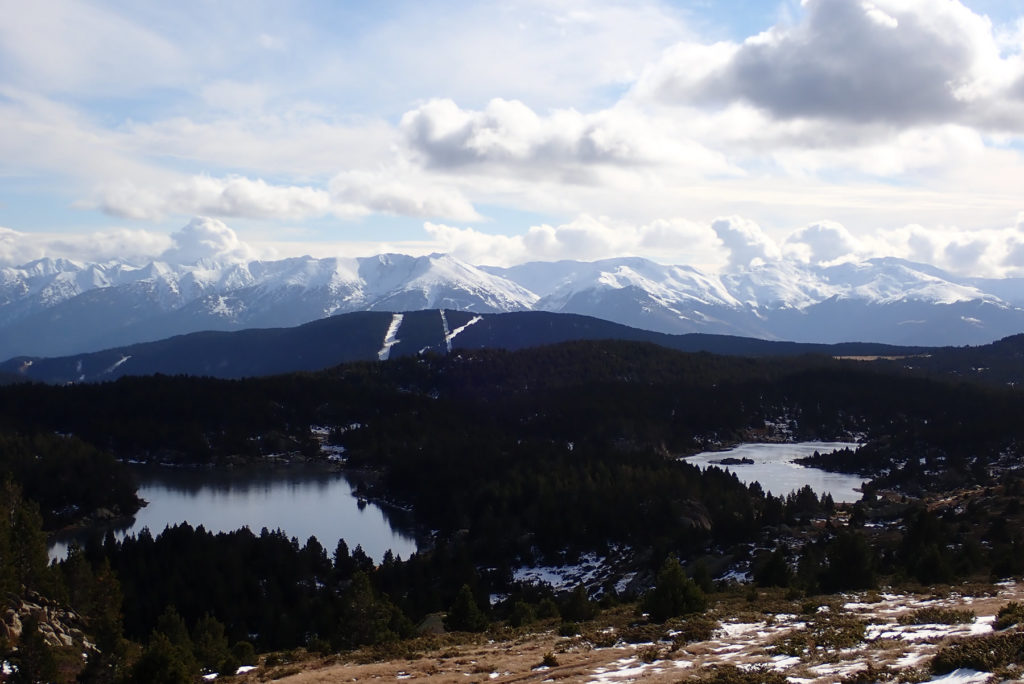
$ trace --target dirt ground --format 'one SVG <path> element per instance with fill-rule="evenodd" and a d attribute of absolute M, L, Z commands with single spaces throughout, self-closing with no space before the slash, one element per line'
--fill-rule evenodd
<path fill-rule="evenodd" d="M 827 609 L 867 622 L 867 638 L 855 647 L 790 656 L 774 654 L 766 647 L 789 634 L 804 629 L 808 615 L 744 613 L 732 618 L 721 618 L 721 627 L 712 639 L 675 649 L 668 643 L 628 645 L 621 642 L 610 648 L 597 648 L 581 638 L 560 637 L 552 632 L 533 634 L 506 641 L 491 641 L 443 647 L 418 657 L 365 664 L 324 659 L 257 669 L 233 680 L 244 682 L 276 681 L 285 684 L 322 684 L 343 682 L 412 681 L 445 684 L 482 682 L 587 682 L 606 683 L 639 681 L 655 684 L 687 680 L 706 666 L 720 664 L 769 668 L 785 675 L 796 684 L 823 684 L 836 681 L 870 664 L 898 669 L 927 667 L 929 658 L 950 638 L 989 633 L 998 609 L 1011 600 L 1024 600 L 1024 584 L 1007 583 L 994 587 L 994 596 L 953 593 L 942 596 L 874 592 L 844 595 Z M 899 625 L 899 616 L 924 607 L 970 609 L 978 615 L 974 623 L 957 625 Z M 557 661 L 549 666 L 542 664 L 549 653 Z"/>

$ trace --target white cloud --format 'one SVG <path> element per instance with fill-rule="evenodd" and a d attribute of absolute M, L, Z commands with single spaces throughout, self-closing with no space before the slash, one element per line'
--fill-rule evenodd
<path fill-rule="evenodd" d="M 125 218 L 155 220 L 170 214 L 211 214 L 217 216 L 262 219 L 299 219 L 322 216 L 331 211 L 331 199 L 327 191 L 310 187 L 270 185 L 261 179 L 253 180 L 241 177 L 232 177 L 221 179 L 204 176 L 194 176 L 177 182 L 166 188 L 140 187 L 126 181 L 101 189 L 98 205 L 106 213 Z"/>
<path fill-rule="evenodd" d="M 244 261 L 253 258 L 255 252 L 245 243 L 240 241 L 234 230 L 218 220 L 205 217 L 195 217 L 177 232 L 171 234 L 170 238 L 174 245 L 160 254 L 160 259 L 172 264 L 192 264 L 202 259 Z"/>
<path fill-rule="evenodd" d="M 173 242 L 169 236 L 152 231 L 116 228 L 85 234 L 50 234 L 26 233 L 0 227 L 0 265 L 9 266 L 21 265 L 34 260 L 46 257 L 62 257 L 86 262 L 122 259 L 132 263 L 139 263 L 151 260 L 172 246 Z"/>
<path fill-rule="evenodd" d="M 345 82 L 367 78 L 374 97 L 399 96 L 405 103 L 411 98 L 452 98 L 477 105 L 495 96 L 522 100 L 541 107 L 591 106 L 608 101 L 608 92 L 631 83 L 646 63 L 656 58 L 661 49 L 688 33 L 678 11 L 660 0 L 558 0 L 518 0 L 499 3 L 415 3 L 389 21 L 360 36 L 346 55 L 361 62 L 356 70 L 348 60 L 339 60 L 332 80 Z"/>
<path fill-rule="evenodd" d="M 339 118 L 328 112 L 295 104 L 283 110 L 263 111 L 246 106 L 242 112 L 232 108 L 231 86 L 222 86 L 207 96 L 225 100 L 218 108 L 230 113 L 201 117 L 174 116 L 145 123 L 129 122 L 115 131 L 114 141 L 120 146 L 148 158 L 172 158 L 191 161 L 207 168 L 226 166 L 245 169 L 268 175 L 290 174 L 299 177 L 328 177 L 343 169 L 373 167 L 391 160 L 400 137 L 393 126 L 378 118 Z M 246 95 L 247 86 L 243 86 L 243 93 L 238 97 L 249 97 L 255 100 L 268 97 L 256 87 Z"/>
<path fill-rule="evenodd" d="M 779 246 L 753 221 L 737 216 L 718 218 L 710 224 L 712 229 L 729 253 L 729 267 L 734 268 L 742 268 L 753 264 L 762 263 L 779 259 L 782 255 Z"/>
<path fill-rule="evenodd" d="M 179 47 L 159 33 L 120 14 L 89 3 L 76 0 L 35 0 L 31 2 L 7 2 L 3 4 L 4 19 L 0 24 L 0 53 L 5 64 L 4 81 L 49 92 L 70 92 L 92 96 L 118 94 L 144 89 L 183 85 L 189 60 Z"/>
<path fill-rule="evenodd" d="M 549 261 L 564 259 L 592 260 L 630 255 L 641 256 L 666 263 L 685 263 L 713 269 L 722 262 L 721 251 L 713 232 L 706 226 L 680 219 L 655 221 L 645 225 L 636 225 L 583 215 L 570 222 L 556 226 L 536 225 L 517 235 L 487 234 L 474 229 L 427 223 L 424 228 L 441 250 L 471 263 L 507 266 L 536 260 Z"/>
<path fill-rule="evenodd" d="M 832 262 L 857 255 L 863 250 L 858 240 L 841 224 L 833 221 L 821 221 L 807 226 L 792 233 L 787 237 L 782 249 L 786 255 L 805 262 L 818 263 Z"/>
<path fill-rule="evenodd" d="M 713 151 L 693 140 L 671 122 L 658 119 L 625 105 L 585 115 L 573 110 L 557 110 L 545 116 L 539 115 L 521 102 L 493 99 L 482 111 L 464 110 L 451 100 L 433 100 L 404 115 L 400 124 L 408 144 L 428 168 L 456 171 L 468 167 L 489 168 L 498 172 L 524 174 L 531 178 L 556 177 L 571 183 L 599 181 L 603 169 L 640 169 L 653 166 L 673 166 L 687 169 L 689 174 L 743 175 L 722 153 Z"/>
<path fill-rule="evenodd" d="M 349 171 L 337 175 L 330 181 L 330 191 L 339 208 L 345 208 L 353 214 L 376 212 L 394 215 L 426 218 L 435 217 L 463 221 L 477 220 L 481 218 L 472 205 L 458 189 L 433 183 L 401 169 L 391 168 L 381 172 Z"/>
<path fill-rule="evenodd" d="M 723 107 L 734 102 L 745 102 L 780 120 L 818 119 L 858 126 L 882 124 L 899 128 L 925 124 L 958 123 L 1021 131 L 1022 101 L 1011 91 L 1011 84 L 1023 75 L 1019 45 L 1016 53 L 1004 58 L 991 23 L 954 0 L 935 2 L 931 0 L 806 0 L 803 21 L 792 27 L 778 26 L 739 45 L 724 43 L 712 45 L 684 44 L 667 51 L 662 60 L 649 68 L 634 89 L 640 98 L 671 104 Z"/>

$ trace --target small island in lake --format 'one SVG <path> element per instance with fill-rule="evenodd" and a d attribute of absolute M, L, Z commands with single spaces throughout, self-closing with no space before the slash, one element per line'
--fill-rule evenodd
<path fill-rule="evenodd" d="M 716 465 L 723 465 L 727 466 L 740 465 L 752 465 L 755 463 L 752 459 L 745 457 L 740 458 L 732 457 L 726 457 L 724 458 L 710 461 L 709 463 Z"/>

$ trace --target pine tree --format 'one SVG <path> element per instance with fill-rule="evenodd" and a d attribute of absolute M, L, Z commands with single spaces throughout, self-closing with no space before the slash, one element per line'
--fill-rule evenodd
<path fill-rule="evenodd" d="M 193 652 L 200 667 L 206 671 L 216 672 L 230 655 L 229 644 L 225 632 L 224 625 L 214 617 L 207 613 L 197 621 L 192 633 Z"/>
<path fill-rule="evenodd" d="M 141 656 L 131 669 L 128 679 L 129 684 L 192 684 L 196 679 L 198 673 L 194 671 L 182 656 L 181 649 L 172 644 L 166 635 L 156 632 Z"/>
<path fill-rule="evenodd" d="M 644 602 L 645 607 L 652 621 L 660 623 L 672 617 L 704 611 L 707 603 L 704 594 L 692 579 L 688 578 L 675 555 L 670 555 L 664 562 L 658 573 L 655 587 L 647 595 Z"/>
<path fill-rule="evenodd" d="M 480 632 L 486 629 L 489 621 L 480 609 L 468 584 L 463 584 L 444 620 L 445 628 L 450 631 Z"/>

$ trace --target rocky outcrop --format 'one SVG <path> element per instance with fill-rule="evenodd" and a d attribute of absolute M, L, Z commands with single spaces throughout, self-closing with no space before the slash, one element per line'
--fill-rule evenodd
<path fill-rule="evenodd" d="M 84 624 L 82 618 L 75 612 L 31 591 L 25 599 L 11 597 L 10 606 L 0 616 L 0 640 L 16 645 L 20 640 L 26 618 L 34 615 L 38 620 L 38 629 L 47 645 L 54 647 L 71 647 L 77 644 L 86 649 L 94 648 L 87 638 L 83 630 Z"/>

